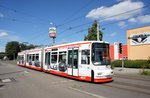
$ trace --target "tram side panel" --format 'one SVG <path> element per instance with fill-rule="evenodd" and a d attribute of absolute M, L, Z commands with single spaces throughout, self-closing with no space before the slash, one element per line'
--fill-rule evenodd
<path fill-rule="evenodd" d="M 17 61 L 17 65 L 22 66 L 26 66 L 26 54 L 24 50 L 23 52 L 19 52 L 18 54 Z"/>
<path fill-rule="evenodd" d="M 91 60 L 90 56 L 91 58 L 90 54 L 91 56 L 90 52 L 91 48 L 90 49 L 91 45 L 89 44 L 84 44 L 80 46 L 79 53 L 79 74 L 80 78 L 79 76 L 80 80 L 92 81 L 91 80 L 91 66 L 90 61 L 91 63 L 90 58 Z"/>
<path fill-rule="evenodd" d="M 43 59 L 44 57 L 43 62 L 43 71 L 59 75 L 63 76 L 67 76 L 67 59 L 66 61 L 67 57 L 67 49 L 63 49 L 55 48 L 56 49 L 52 48 L 54 49 L 49 48 L 45 48 L 43 54 Z"/>
<path fill-rule="evenodd" d="M 80 47 L 72 48 L 69 47 L 69 49 L 67 46 L 63 48 L 58 48 L 54 49 L 50 48 L 46 48 L 44 49 L 43 62 L 43 69 L 46 73 L 47 72 L 59 75 L 64 76 L 71 78 L 74 78 L 80 80 L 91 81 L 91 75 L 90 58 L 90 44 L 82 44 L 84 45 L 80 45 Z"/>
<path fill-rule="evenodd" d="M 41 60 L 42 56 L 42 50 L 40 49 L 38 50 L 30 50 L 27 52 L 26 53 L 26 58 L 27 56 L 26 63 L 26 67 L 31 68 L 37 70 L 42 71 L 42 58 Z"/>

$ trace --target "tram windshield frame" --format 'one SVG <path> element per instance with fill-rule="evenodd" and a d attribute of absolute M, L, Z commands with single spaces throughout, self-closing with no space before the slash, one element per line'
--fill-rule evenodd
<path fill-rule="evenodd" d="M 93 65 L 97 66 L 104 65 L 110 65 L 110 61 L 109 50 L 109 44 L 107 43 L 92 43 L 92 52 L 91 50 L 92 54 L 91 52 L 92 56 L 91 54 L 92 58 L 92 61 Z"/>

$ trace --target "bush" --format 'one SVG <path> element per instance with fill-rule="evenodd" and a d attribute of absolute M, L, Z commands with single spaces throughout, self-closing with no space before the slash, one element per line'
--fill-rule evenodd
<path fill-rule="evenodd" d="M 124 63 L 124 67 L 129 68 L 139 68 L 150 69 L 150 65 L 149 60 L 125 60 Z M 122 65 L 122 60 L 116 60 L 118 61 L 114 61 L 111 63 L 112 67 L 121 67 Z"/>
<path fill-rule="evenodd" d="M 141 73 L 141 75 L 146 75 L 150 76 L 150 71 L 147 70 L 143 70 Z"/>

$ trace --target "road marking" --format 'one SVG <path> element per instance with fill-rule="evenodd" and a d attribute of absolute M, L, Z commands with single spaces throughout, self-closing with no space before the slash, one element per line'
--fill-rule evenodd
<path fill-rule="evenodd" d="M 81 90 L 76 88 L 70 87 L 69 88 L 71 89 L 85 94 L 98 98 L 107 98 L 96 94 L 95 94 L 84 91 Z"/>
<path fill-rule="evenodd" d="M 7 78 L 8 79 L 2 79 L 1 82 L 6 83 L 11 82 L 11 79 Z"/>
<path fill-rule="evenodd" d="M 30 73 L 28 71 L 24 71 L 26 73 Z"/>

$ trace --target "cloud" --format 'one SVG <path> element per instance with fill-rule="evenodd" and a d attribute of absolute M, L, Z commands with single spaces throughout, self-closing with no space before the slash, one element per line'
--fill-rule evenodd
<path fill-rule="evenodd" d="M 6 32 L 0 32 L 0 38 L 3 37 L 8 36 L 8 33 Z"/>
<path fill-rule="evenodd" d="M 7 41 L 17 41 L 21 38 L 19 36 L 12 34 L 14 35 L 10 34 L 14 32 L 13 31 L 5 30 L 0 30 L 0 39 Z"/>
<path fill-rule="evenodd" d="M 122 28 L 126 27 L 126 25 L 124 21 L 122 21 L 117 24 Z"/>
<path fill-rule="evenodd" d="M 125 0 L 119 3 L 109 7 L 103 6 L 100 7 L 92 10 L 86 15 L 87 18 L 96 19 L 101 19 L 108 18 L 109 19 L 106 20 L 117 20 L 126 19 L 134 16 L 142 12 L 143 9 L 141 9 L 137 10 L 134 9 L 136 9 L 144 7 L 144 3 L 140 1 L 138 1 L 134 2 L 130 0 Z M 131 10 L 135 10 L 136 11 L 131 12 L 133 13 L 130 12 L 130 14 L 128 13 L 124 14 L 120 14 L 122 13 L 129 12 L 127 11 L 133 11 Z M 113 17 L 111 16 L 114 16 L 117 15 L 119 16 Z M 107 17 L 112 17 L 110 18 L 109 18 Z"/>
<path fill-rule="evenodd" d="M 117 35 L 117 33 L 115 32 L 109 35 L 109 36 L 113 37 Z"/>
<path fill-rule="evenodd" d="M 150 23 L 150 15 L 142 15 L 144 16 L 139 16 L 135 18 L 131 18 L 127 21 L 131 22 L 135 22 L 136 24 L 136 22 L 141 23 Z"/>

